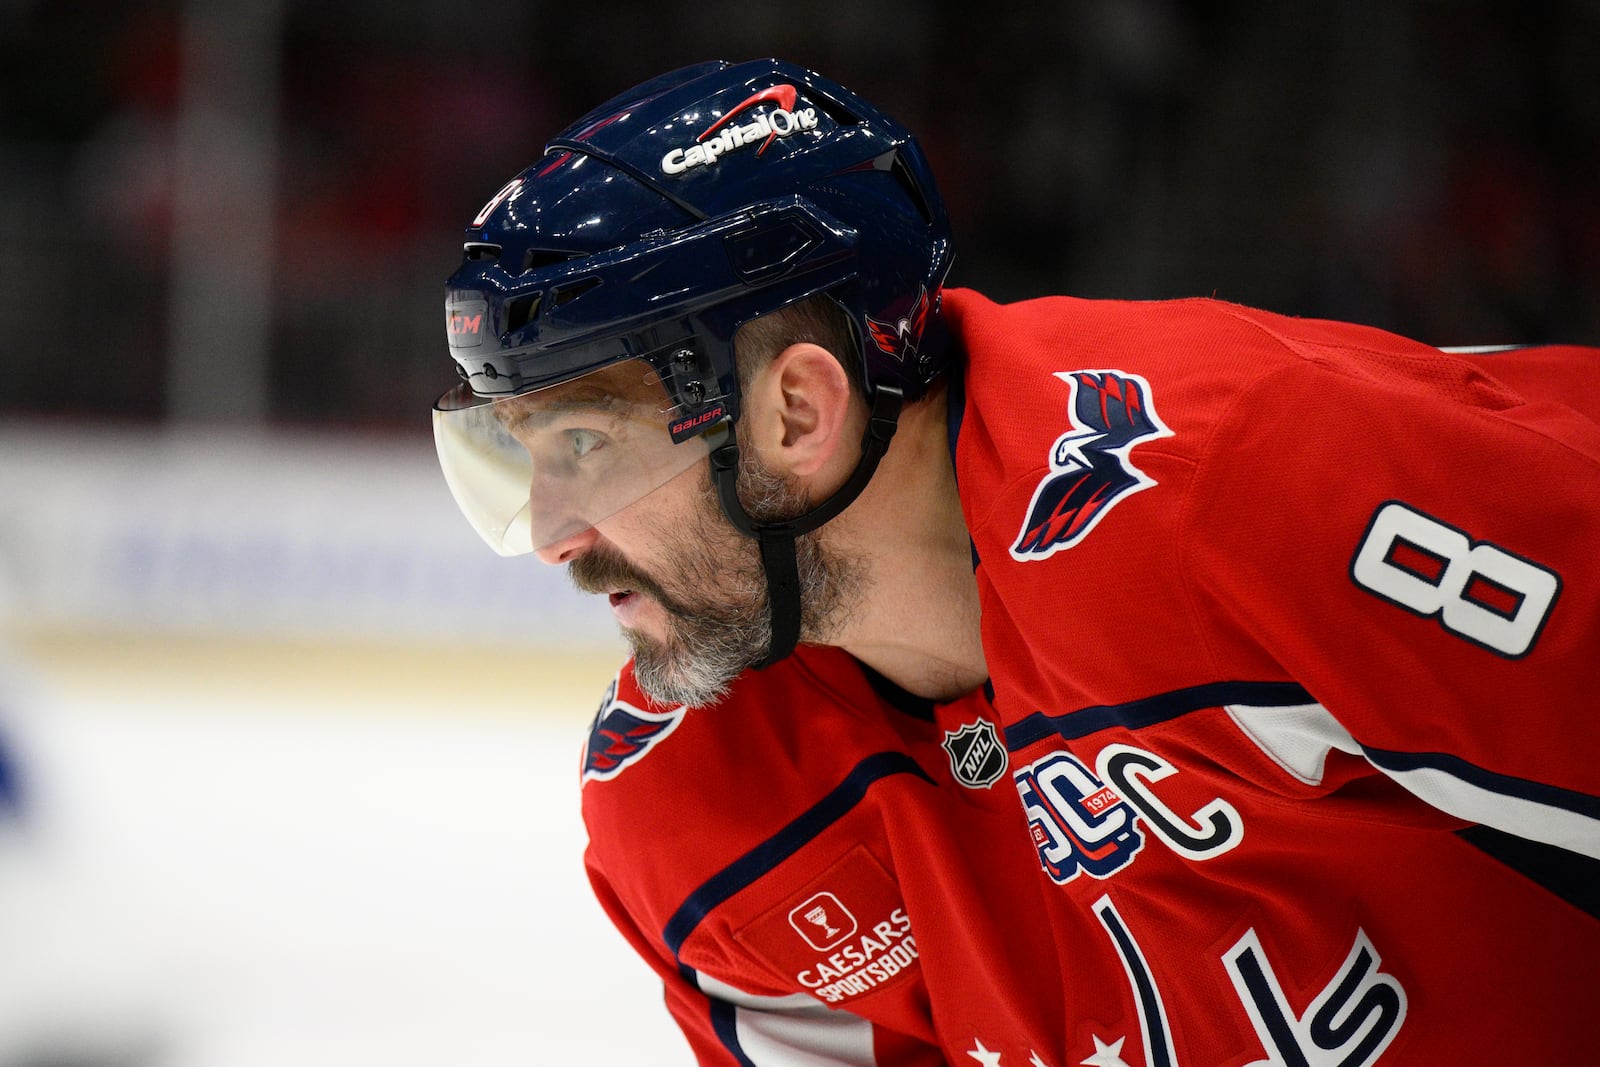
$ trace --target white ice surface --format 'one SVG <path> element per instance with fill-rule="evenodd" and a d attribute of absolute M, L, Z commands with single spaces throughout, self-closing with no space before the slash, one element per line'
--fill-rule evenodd
<path fill-rule="evenodd" d="M 83 686 L 62 662 L 40 670 L 22 661 L 31 683 L 13 688 L 0 712 L 0 733 L 20 761 L 27 804 L 23 820 L 0 819 L 0 1062 L 155 1067 L 431 1067 L 482 1064 L 688 1064 L 692 1058 L 662 1005 L 659 984 L 606 921 L 583 880 L 576 762 L 587 722 L 571 708 L 451 709 L 430 690 L 354 708 L 342 697 L 268 695 L 151 681 L 152 671 Z"/>

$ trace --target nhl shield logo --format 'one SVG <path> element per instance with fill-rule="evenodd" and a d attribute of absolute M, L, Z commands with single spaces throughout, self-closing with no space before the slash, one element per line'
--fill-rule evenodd
<path fill-rule="evenodd" d="M 1004 774 L 1008 766 L 1008 756 L 992 723 L 980 717 L 975 721 L 963 725 L 953 732 L 945 731 L 942 746 L 948 755 L 953 776 L 960 784 L 973 789 L 988 788 Z"/>

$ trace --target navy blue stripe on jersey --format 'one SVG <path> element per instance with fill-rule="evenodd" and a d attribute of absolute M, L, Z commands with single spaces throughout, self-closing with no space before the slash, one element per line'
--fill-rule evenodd
<path fill-rule="evenodd" d="M 953 469 L 955 464 L 959 437 L 964 420 L 966 400 L 963 373 L 957 372 L 945 375 L 947 389 L 946 400 L 946 423 L 947 443 Z"/>
<path fill-rule="evenodd" d="M 737 1006 L 730 1002 L 712 998 L 710 1002 L 710 1014 L 713 1030 L 724 1047 L 736 1060 L 741 1067 L 758 1067 L 743 1050 L 737 1035 Z"/>
<path fill-rule="evenodd" d="M 1441 772 L 1478 789 L 1524 800 L 1551 808 L 1563 809 L 1593 820 L 1600 820 L 1600 798 L 1551 785 L 1501 774 L 1481 768 L 1459 757 L 1444 753 L 1411 753 L 1383 750 L 1362 745 L 1363 752 L 1371 763 L 1390 774 L 1429 770 Z"/>
<path fill-rule="evenodd" d="M 930 723 L 934 722 L 936 717 L 934 700 L 917 696 L 904 689 L 866 664 L 858 662 L 865 678 L 876 694 L 894 709 L 913 718 Z"/>
<path fill-rule="evenodd" d="M 1459 830 L 1456 835 L 1497 861 L 1521 874 L 1573 906 L 1600 919 L 1600 861 L 1553 845 L 1532 841 L 1482 825 Z"/>
<path fill-rule="evenodd" d="M 1117 705 L 1094 706 L 1055 715 L 1037 711 L 1005 729 L 1007 748 L 1014 753 L 1049 736 L 1072 740 L 1114 727 L 1137 730 L 1168 721 L 1199 710 L 1237 704 L 1259 707 L 1293 707 L 1315 703 L 1314 698 L 1299 684 L 1283 682 L 1219 682 L 1204 684 Z"/>
<path fill-rule="evenodd" d="M 959 472 L 956 462 L 956 456 L 960 432 L 964 420 L 965 404 L 964 374 L 960 373 L 945 374 L 947 385 L 947 441 L 952 464 L 952 472 L 955 476 L 959 487 Z M 969 541 L 972 570 L 976 573 L 981 563 L 975 544 Z"/>
<path fill-rule="evenodd" d="M 1151 1067 L 1173 1067 L 1170 1030 L 1165 1009 L 1146 960 L 1107 894 L 1095 902 L 1092 908 L 1112 940 L 1134 992 L 1144 1040 L 1147 1061 Z"/>
<path fill-rule="evenodd" d="M 870 786 L 881 779 L 898 774 L 912 774 L 931 783 L 933 779 L 909 756 L 900 752 L 879 752 L 860 761 L 841 783 L 810 808 L 764 842 L 716 874 L 689 895 L 667 923 L 662 936 L 669 950 L 677 955 L 688 936 L 711 911 L 770 872 L 845 815 L 862 800 Z"/>

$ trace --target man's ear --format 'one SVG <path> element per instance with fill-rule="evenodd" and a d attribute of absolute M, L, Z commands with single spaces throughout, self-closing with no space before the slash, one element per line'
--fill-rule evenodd
<path fill-rule="evenodd" d="M 847 460 L 852 393 L 845 369 L 829 351 L 813 343 L 797 343 L 785 349 L 757 374 L 746 394 L 743 418 L 749 420 L 750 440 L 762 461 L 781 473 L 805 479 Z"/>

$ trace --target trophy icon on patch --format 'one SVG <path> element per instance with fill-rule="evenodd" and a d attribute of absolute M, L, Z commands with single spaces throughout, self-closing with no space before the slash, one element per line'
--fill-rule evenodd
<path fill-rule="evenodd" d="M 854 934 L 859 926 L 854 916 L 835 895 L 829 892 L 819 892 L 808 898 L 789 913 L 790 926 L 816 951 L 827 951 Z"/>
<path fill-rule="evenodd" d="M 819 904 L 805 913 L 804 918 L 809 922 L 822 929 L 822 939 L 828 941 L 838 936 L 838 930 L 834 929 L 829 922 L 826 906 Z"/>

